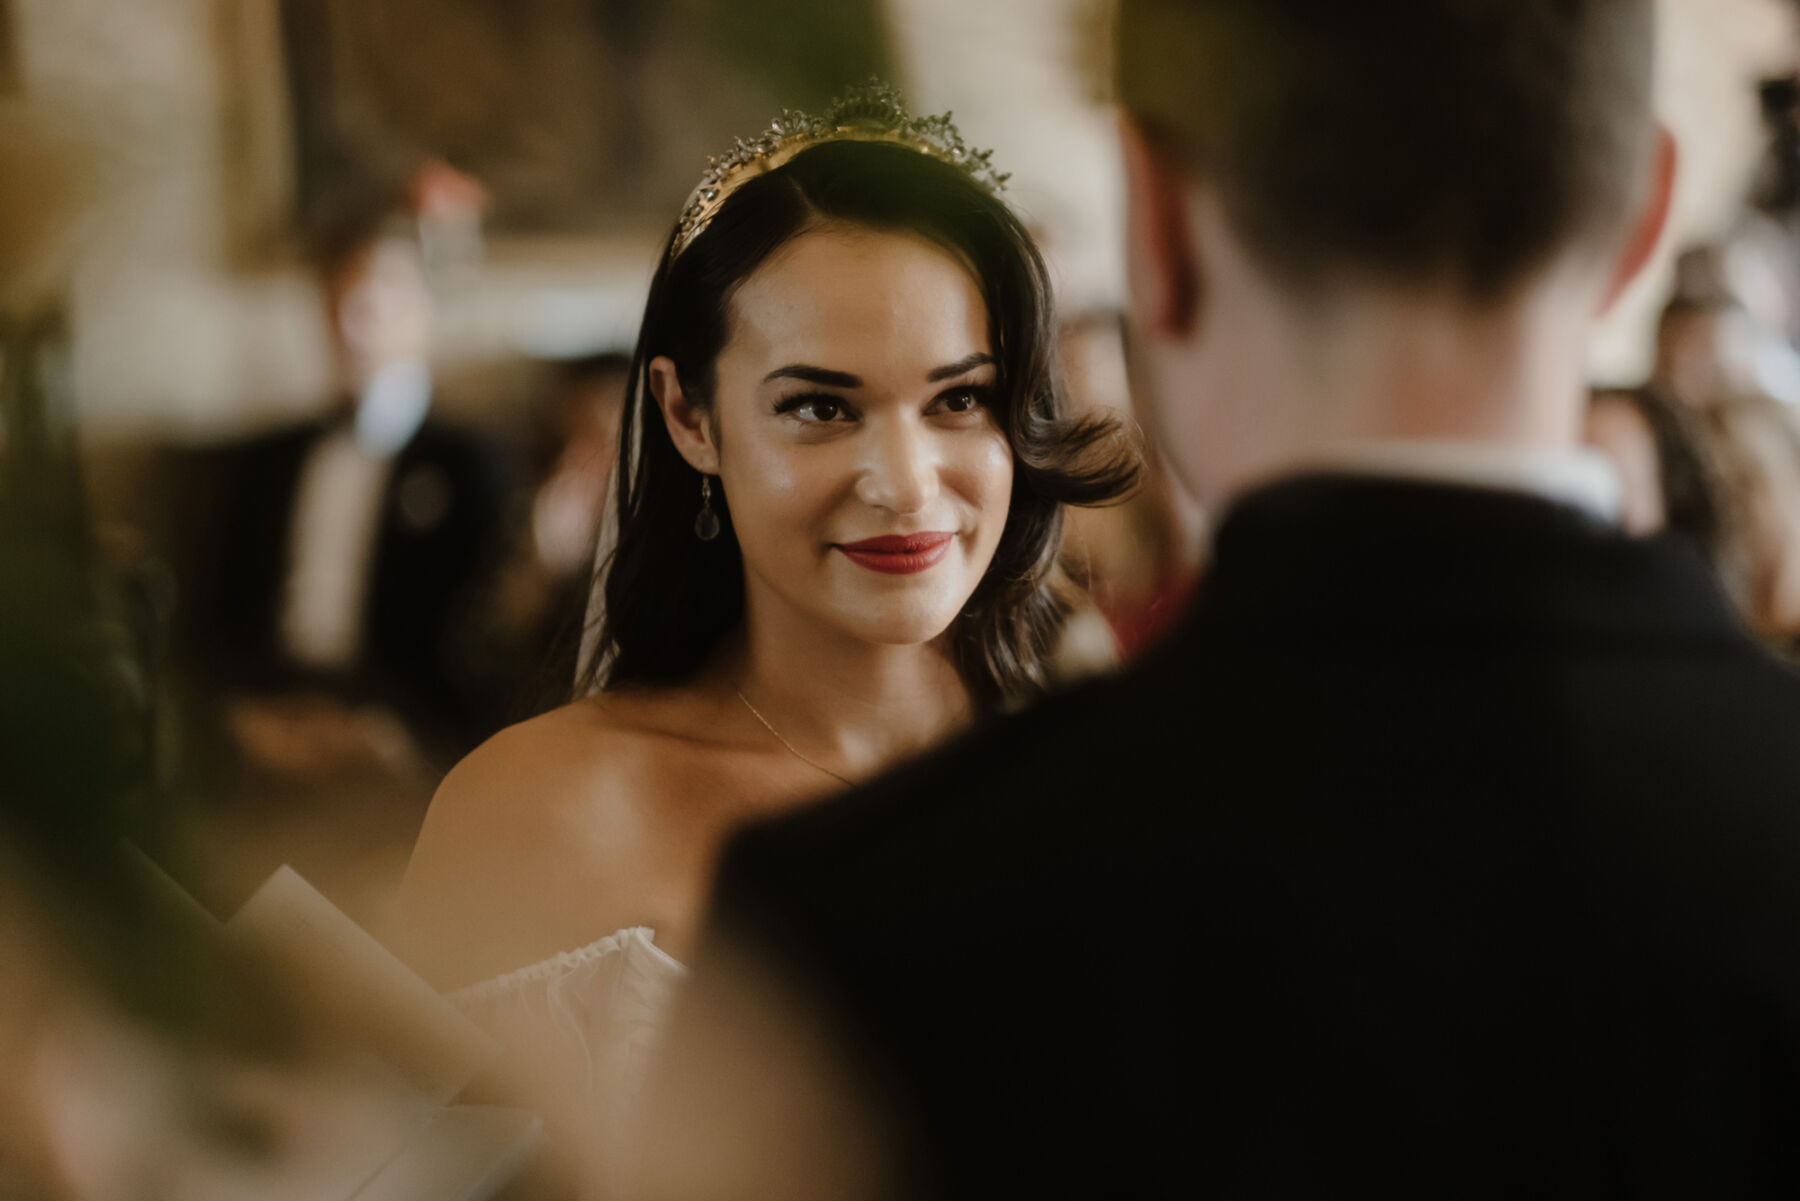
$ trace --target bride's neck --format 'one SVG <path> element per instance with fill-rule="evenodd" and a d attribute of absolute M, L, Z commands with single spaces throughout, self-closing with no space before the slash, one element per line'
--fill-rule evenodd
<path fill-rule="evenodd" d="M 871 643 L 807 623 L 757 619 L 753 614 L 726 659 L 728 680 L 787 740 L 829 754 L 853 776 L 868 776 L 899 759 L 918 752 L 967 726 L 974 716 L 973 699 L 948 653 L 946 638 L 925 644 L 895 645 Z"/>

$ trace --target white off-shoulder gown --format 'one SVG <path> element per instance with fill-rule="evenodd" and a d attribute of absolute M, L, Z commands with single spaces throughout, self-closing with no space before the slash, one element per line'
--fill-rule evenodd
<path fill-rule="evenodd" d="M 648 1069 L 686 967 L 654 944 L 652 929 L 631 926 L 588 945 L 451 993 L 448 998 L 498 1041 L 502 1049 L 498 1070 L 506 1084 L 523 1090 L 523 1101 L 543 1106 L 550 1138 L 577 1157 L 591 1197 L 617 1196 L 628 1171 L 627 1151 L 633 1144 L 633 1123 Z"/>

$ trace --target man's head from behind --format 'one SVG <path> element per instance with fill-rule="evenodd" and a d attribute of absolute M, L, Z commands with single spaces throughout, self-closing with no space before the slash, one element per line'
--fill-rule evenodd
<path fill-rule="evenodd" d="M 1656 222 L 1640 221 L 1652 194 L 1657 131 L 1650 109 L 1653 21 L 1651 0 L 1167 0 L 1121 0 L 1119 93 L 1128 117 L 1135 285 L 1141 325 L 1170 338 L 1232 321 L 1231 307 L 1263 297 L 1293 318 L 1273 339 L 1309 329 L 1322 343 L 1375 317 L 1376 298 L 1406 298 L 1433 320 L 1498 313 L 1536 282 L 1579 260 L 1587 264 L 1601 294 L 1615 290 L 1635 238 L 1654 244 Z M 1242 361 L 1220 378 L 1254 390 L 1264 385 Z M 1256 330 L 1237 329 L 1233 343 L 1257 342 Z M 1570 440 L 1581 404 L 1570 395 Z M 1177 398 L 1164 378 L 1165 405 Z"/>

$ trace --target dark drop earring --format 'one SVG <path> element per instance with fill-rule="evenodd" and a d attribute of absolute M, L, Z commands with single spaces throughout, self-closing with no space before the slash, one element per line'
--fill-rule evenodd
<path fill-rule="evenodd" d="M 710 542 L 717 538 L 721 529 L 721 521 L 712 506 L 712 493 L 711 476 L 702 474 L 702 506 L 694 522 L 694 533 L 701 541 Z"/>

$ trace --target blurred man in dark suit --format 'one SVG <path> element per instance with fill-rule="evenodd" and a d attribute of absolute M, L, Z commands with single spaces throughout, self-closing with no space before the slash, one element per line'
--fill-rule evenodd
<path fill-rule="evenodd" d="M 1131 674 L 1055 699 L 838 801 L 743 835 L 721 868 L 712 959 L 701 964 L 665 1087 L 707 1099 L 656 1136 L 749 1165 L 723 1192 L 764 1193 L 847 1121 L 820 1097 L 856 1077 L 896 1123 L 863 1186 L 959 1197 L 1800 1196 L 1800 682 L 1746 638 L 1696 552 L 1676 542 L 1627 540 L 1613 525 L 1615 479 L 1578 444 L 1589 328 L 1652 252 L 1669 199 L 1674 150 L 1650 116 L 1653 21 L 1650 0 L 1122 0 L 1119 35 L 1138 383 L 1155 403 L 1163 449 L 1217 516 L 1209 566 L 1183 630 Z M 750 1001 L 807 1006 L 802 1052 L 830 1070 L 777 1105 L 760 1085 L 786 1027 Z M 689 1183 L 666 1150 L 652 1159 L 656 1188 Z"/>
<path fill-rule="evenodd" d="M 434 385 L 429 365 L 434 311 L 414 222 L 389 207 L 352 208 L 318 234 L 316 253 L 341 390 L 323 416 L 203 454 L 195 482 L 207 528 L 187 623 L 201 658 L 222 683 L 259 697 L 313 696 L 305 705 L 250 703 L 238 724 L 252 741 L 295 725 L 333 724 L 317 697 L 378 703 L 399 714 L 435 757 L 449 759 L 466 751 L 499 721 L 456 671 L 458 624 L 500 549 L 509 487 L 506 455 L 491 440 L 431 417 Z"/>

